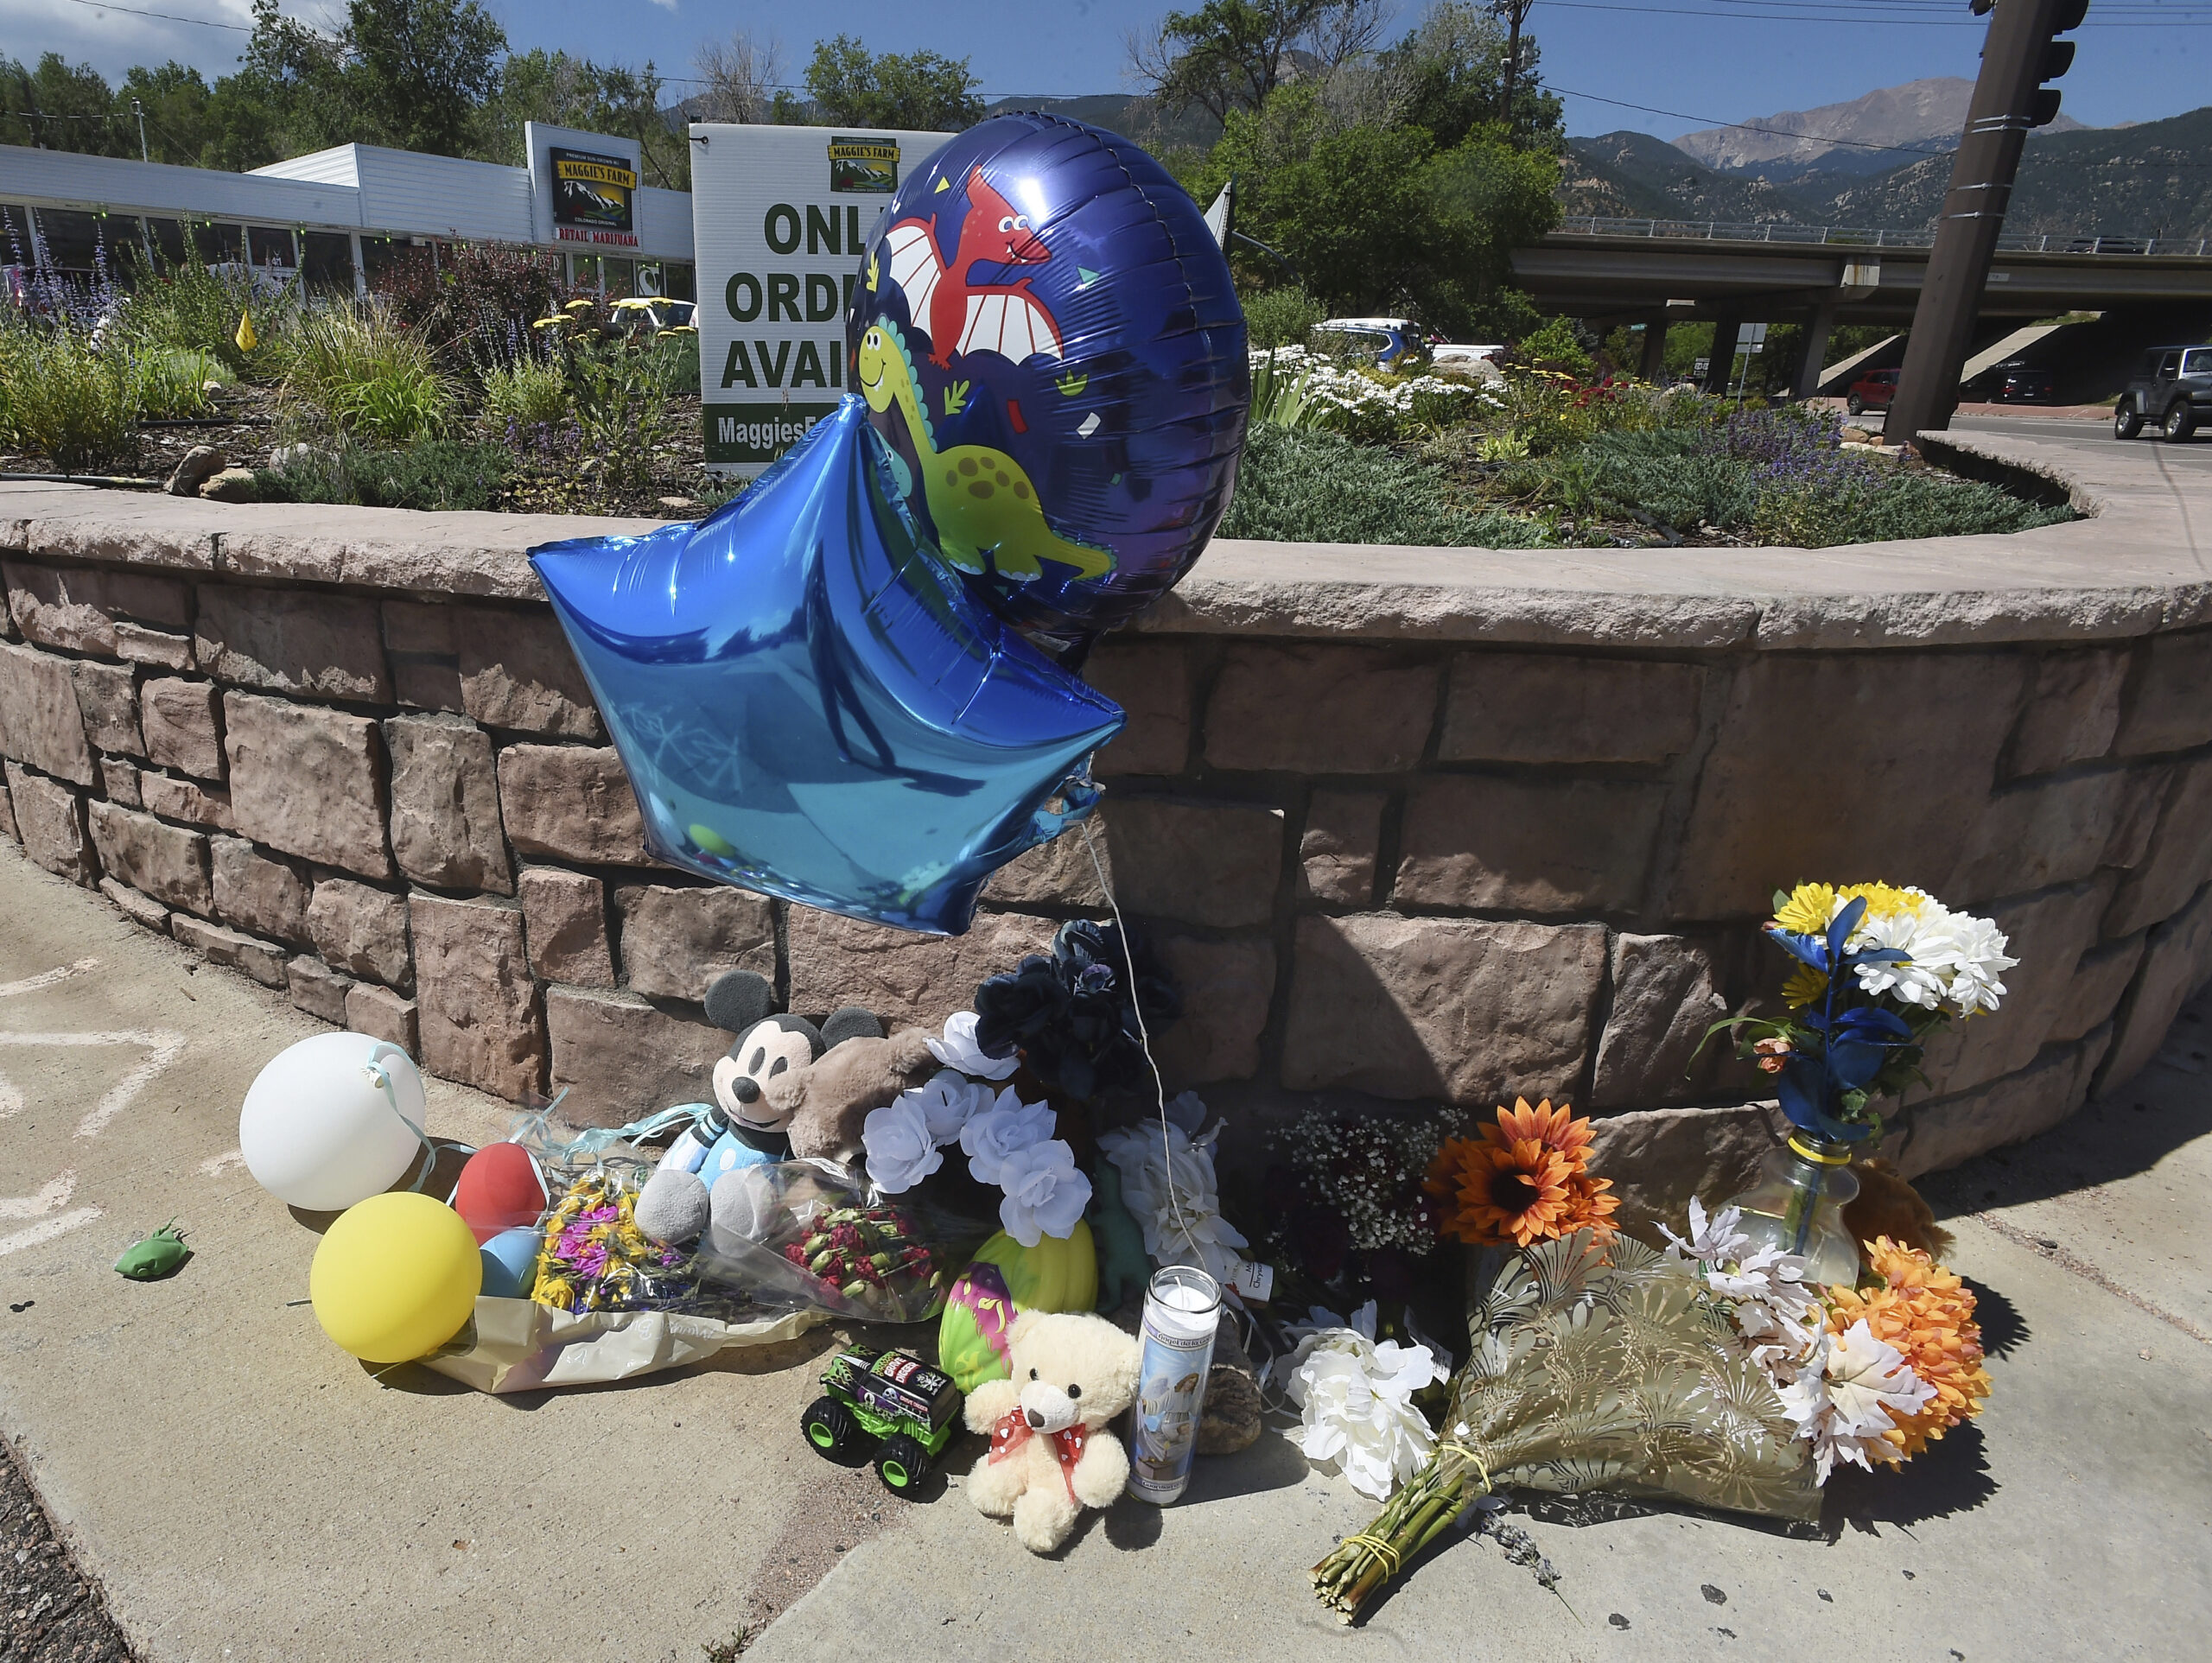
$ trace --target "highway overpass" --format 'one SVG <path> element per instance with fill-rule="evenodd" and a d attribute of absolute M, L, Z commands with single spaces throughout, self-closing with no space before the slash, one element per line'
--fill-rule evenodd
<path fill-rule="evenodd" d="M 1647 372 L 1656 371 L 1666 325 L 1681 321 L 1713 321 L 1716 352 L 1746 321 L 1808 325 L 1816 365 L 1830 328 L 1840 323 L 1908 327 L 1916 310 L 1929 253 L 1923 235 L 1848 228 L 1626 219 L 1569 219 L 1536 244 L 1512 253 L 1513 279 L 1544 313 L 1572 315 L 1603 327 L 1645 324 Z M 2139 316 L 2148 334 L 2196 340 L 2212 322 L 2212 244 L 2010 236 L 2001 241 L 1984 291 L 1981 314 L 1987 334 L 2035 320 L 2081 312 Z"/>

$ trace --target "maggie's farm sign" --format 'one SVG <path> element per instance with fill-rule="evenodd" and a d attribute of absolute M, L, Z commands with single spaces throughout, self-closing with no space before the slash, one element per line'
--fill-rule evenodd
<path fill-rule="evenodd" d="M 859 274 L 861 250 L 903 173 L 923 165 L 951 135 L 912 131 L 845 134 L 821 128 L 698 124 L 690 127 L 705 459 L 719 473 L 756 475 L 836 407 L 847 383 L 844 316 Z"/>

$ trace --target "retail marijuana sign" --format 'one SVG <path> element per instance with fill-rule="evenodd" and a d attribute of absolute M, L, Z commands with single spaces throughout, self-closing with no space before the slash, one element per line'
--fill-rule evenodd
<path fill-rule="evenodd" d="M 849 381 L 844 319 L 860 275 L 861 250 L 899 179 L 922 166 L 951 135 L 924 132 L 842 133 L 821 128 L 701 124 L 691 125 L 695 243 L 697 258 L 704 454 L 708 465 L 726 474 L 755 475 L 835 409 Z"/>

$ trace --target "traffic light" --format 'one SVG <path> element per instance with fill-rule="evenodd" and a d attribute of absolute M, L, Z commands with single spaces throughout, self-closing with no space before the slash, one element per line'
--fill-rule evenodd
<path fill-rule="evenodd" d="M 2055 80 L 2064 75 L 2074 60 L 2077 49 L 2074 41 L 2052 39 L 2046 44 L 2037 79 L 2039 83 Z M 2077 29 L 2084 20 L 2089 0 L 2058 0 L 2051 19 L 2050 32 L 2054 36 Z M 2061 95 L 2057 88 L 2039 85 L 2035 93 L 2030 120 L 2032 127 L 2049 125 L 2060 112 Z"/>

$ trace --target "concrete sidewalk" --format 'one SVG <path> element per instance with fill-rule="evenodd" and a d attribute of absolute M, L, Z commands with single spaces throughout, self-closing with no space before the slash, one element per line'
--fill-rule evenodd
<path fill-rule="evenodd" d="M 2191 1658 L 2212 1603 L 2212 1258 L 2201 1224 L 2212 1180 L 2212 1014 L 2200 1000 L 2141 1079 L 2037 1143 L 1985 1158 L 1935 1184 L 1960 1239 L 1953 1261 L 1982 1289 L 1997 1393 L 1987 1412 L 1897 1476 L 1838 1481 L 1823 1534 L 1801 1539 L 1735 1521 L 1660 1513 L 1583 1526 L 1524 1520 L 1563 1575 L 1558 1600 L 1479 1538 L 1446 1546 L 1349 1634 L 1311 1599 L 1304 1570 L 1374 1508 L 1272 1436 L 1243 1456 L 1203 1463 L 1189 1500 L 1162 1513 L 1125 1500 L 1053 1561 L 1032 1558 L 951 1489 L 907 1507 L 807 1451 L 795 1429 L 828 1336 L 619 1388 L 493 1400 L 413 1368 L 378 1381 L 326 1342 L 301 1300 L 315 1237 L 235 1164 L 236 1107 L 263 1061 L 316 1025 L 246 980 L 209 968 L 0 847 L 0 1419 L 86 1569 L 145 1659 L 692 1660 L 772 1615 L 748 1659 L 867 1655 L 1172 1658 L 1204 1645 L 1232 1654 L 1653 1660 L 1827 1654 L 1885 1659 Z M 173 1281 L 137 1285 L 108 1268 L 122 1246 L 175 1215 L 199 1254 Z M 505 1128 L 505 1106 L 433 1082 L 432 1130 L 474 1140 Z"/>

